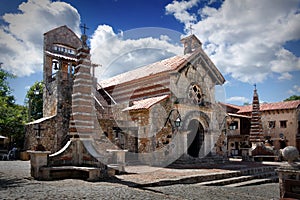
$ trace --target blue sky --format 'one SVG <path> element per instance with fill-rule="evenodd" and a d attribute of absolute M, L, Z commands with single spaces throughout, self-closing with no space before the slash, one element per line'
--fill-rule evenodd
<path fill-rule="evenodd" d="M 122 72 L 178 54 L 182 53 L 183 49 L 179 41 L 181 37 L 190 34 L 190 25 L 192 25 L 192 32 L 203 42 L 203 48 L 225 77 L 226 82 L 223 86 L 218 88 L 218 99 L 229 103 L 241 105 L 245 102 L 252 102 L 253 84 L 257 84 L 260 101 L 271 102 L 281 101 L 292 95 L 300 95 L 300 0 L 268 0 L 262 1 L 242 0 L 229 0 L 225 1 L 215 0 L 197 0 L 183 1 L 161 0 L 67 0 L 63 1 L 39 0 L 0 0 L 0 56 L 3 68 L 17 75 L 16 79 L 9 81 L 19 104 L 23 104 L 27 88 L 36 81 L 42 80 L 42 49 L 43 33 L 62 25 L 66 25 L 79 35 L 81 34 L 80 25 L 85 23 L 89 27 L 87 31 L 93 62 L 102 65 L 97 71 L 97 79 L 103 79 Z"/>

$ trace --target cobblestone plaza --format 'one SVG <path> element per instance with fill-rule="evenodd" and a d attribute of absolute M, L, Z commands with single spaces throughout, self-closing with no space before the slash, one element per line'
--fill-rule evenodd
<path fill-rule="evenodd" d="M 139 187 L 139 188 L 132 186 L 132 182 L 126 181 L 126 175 L 122 175 L 122 181 L 118 180 L 111 180 L 96 182 L 89 182 L 81 180 L 70 179 L 54 181 L 37 181 L 32 179 L 30 175 L 30 163 L 27 161 L 0 161 L 0 199 L 204 199 L 208 200 L 212 199 L 216 199 L 220 200 L 225 199 L 234 199 L 238 200 L 255 199 L 257 200 L 262 199 L 279 199 L 279 188 L 278 183 L 264 184 L 262 185 L 232 188 L 220 186 L 199 186 L 195 184 L 181 184 L 159 187 Z M 151 173 L 155 174 L 155 170 Z"/>

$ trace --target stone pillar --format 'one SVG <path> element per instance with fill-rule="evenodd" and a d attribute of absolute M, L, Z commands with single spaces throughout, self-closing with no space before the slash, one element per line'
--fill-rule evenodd
<path fill-rule="evenodd" d="M 280 167 L 276 170 L 278 173 L 279 178 L 280 196 L 281 200 L 283 198 L 300 199 L 300 165 L 294 162 L 294 160 L 298 159 L 299 155 L 297 148 L 292 146 L 287 146 L 289 147 L 284 148 L 282 154 L 283 152 L 283 156 L 288 162 L 287 164 Z"/>
<path fill-rule="evenodd" d="M 31 176 L 36 179 L 41 180 L 43 179 L 43 174 L 41 169 L 42 167 L 46 167 L 48 164 L 48 157 L 51 152 L 49 151 L 28 151 L 29 155 L 30 153 L 31 172 Z"/>
<path fill-rule="evenodd" d="M 112 164 L 108 165 L 114 168 L 117 168 L 119 172 L 120 171 L 125 171 L 125 164 L 126 166 L 125 155 L 127 151 L 128 153 L 128 150 L 120 150 L 109 149 L 106 151 L 110 153 L 111 155 L 112 153 L 112 160 L 113 158 L 112 162 L 111 160 Z"/>

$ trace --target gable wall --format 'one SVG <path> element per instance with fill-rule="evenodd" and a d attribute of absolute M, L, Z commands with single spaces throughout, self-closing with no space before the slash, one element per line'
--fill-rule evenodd
<path fill-rule="evenodd" d="M 189 89 L 192 84 L 197 84 L 201 89 L 204 96 L 203 95 L 204 100 L 208 102 L 215 103 L 215 84 L 213 81 L 211 76 L 209 75 L 205 65 L 202 60 L 199 58 L 197 60 L 193 61 L 185 67 L 182 71 L 177 73 L 173 73 L 171 77 L 171 81 L 170 88 L 171 90 L 177 98 L 182 100 L 182 103 L 190 103 L 190 99 L 188 95 Z"/>

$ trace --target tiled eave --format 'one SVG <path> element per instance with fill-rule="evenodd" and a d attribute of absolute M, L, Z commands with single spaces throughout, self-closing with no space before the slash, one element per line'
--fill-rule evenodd
<path fill-rule="evenodd" d="M 148 109 L 152 106 L 168 98 L 170 96 L 168 95 L 163 95 L 161 96 L 148 98 L 136 101 L 133 101 L 133 105 L 126 108 L 121 111 L 128 111 L 137 110 Z"/>

